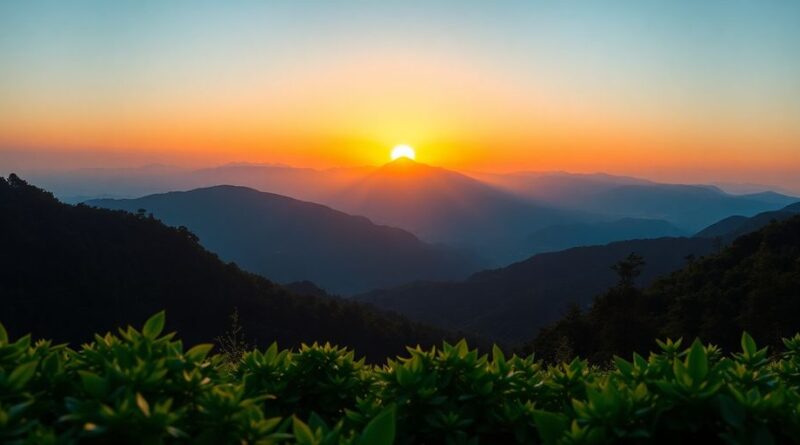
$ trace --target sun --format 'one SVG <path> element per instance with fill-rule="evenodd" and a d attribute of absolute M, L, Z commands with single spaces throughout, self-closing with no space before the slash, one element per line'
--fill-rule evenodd
<path fill-rule="evenodd" d="M 394 147 L 391 152 L 391 160 L 396 160 L 400 158 L 406 158 L 414 160 L 416 155 L 414 149 L 410 146 L 405 144 L 401 144 Z"/>

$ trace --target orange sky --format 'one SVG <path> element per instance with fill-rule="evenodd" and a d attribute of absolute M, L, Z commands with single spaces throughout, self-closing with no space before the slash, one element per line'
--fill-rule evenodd
<path fill-rule="evenodd" d="M 137 163 L 162 162 L 195 166 L 238 161 L 283 163 L 313 167 L 372 165 L 386 162 L 391 147 L 402 142 L 416 147 L 419 161 L 457 169 L 492 171 L 534 170 L 603 171 L 674 180 L 730 180 L 800 187 L 792 178 L 800 169 L 800 72 L 797 27 L 780 8 L 765 11 L 720 5 L 716 12 L 731 15 L 725 20 L 696 19 L 684 5 L 601 10 L 591 7 L 548 6 L 537 9 L 522 3 L 511 11 L 483 4 L 451 17 L 449 9 L 414 5 L 403 9 L 363 8 L 344 2 L 326 11 L 278 2 L 279 6 L 250 6 L 248 12 L 214 8 L 181 9 L 168 7 L 98 6 L 103 14 L 101 24 L 91 20 L 95 11 L 59 11 L 57 2 L 46 10 L 5 4 L 0 27 L 6 29 L 0 48 L 4 67 L 0 69 L 0 160 L 23 165 L 34 151 L 37 165 L 63 166 L 51 153 L 74 154 L 75 165 L 98 166 L 122 162 Z M 673 19 L 688 26 L 682 34 L 675 34 Z M 671 8 L 669 20 L 659 8 Z"/>

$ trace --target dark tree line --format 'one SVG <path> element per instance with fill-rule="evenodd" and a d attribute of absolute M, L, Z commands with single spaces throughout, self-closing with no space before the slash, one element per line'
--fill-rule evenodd
<path fill-rule="evenodd" d="M 800 331 L 800 215 L 786 221 L 774 222 L 758 231 L 742 236 L 716 254 L 701 258 L 688 258 L 686 267 L 643 289 L 633 287 L 633 279 L 645 266 L 644 259 L 633 254 L 613 267 L 619 275 L 619 284 L 596 298 L 591 307 L 584 311 L 577 307 L 571 308 L 560 321 L 542 330 L 526 350 L 547 359 L 561 359 L 576 355 L 587 357 L 596 362 L 604 362 L 616 355 L 626 356 L 635 351 L 646 352 L 654 348 L 653 338 L 684 338 L 688 340 L 698 337 L 730 351 L 736 349 L 743 329 L 770 345 L 779 345 L 782 338 Z"/>
<path fill-rule="evenodd" d="M 295 346 L 302 342 L 329 341 L 353 347 L 372 361 L 403 352 L 407 344 L 433 345 L 448 336 L 444 332 L 415 323 L 397 315 L 381 312 L 368 306 L 331 298 L 294 294 L 267 279 L 243 271 L 233 263 L 225 263 L 198 244 L 198 238 L 186 228 L 171 228 L 149 215 L 62 204 L 51 194 L 28 184 L 12 173 L 7 179 L 0 178 L 0 319 L 15 337 L 31 331 L 35 336 L 76 343 L 90 340 L 93 333 L 106 331 L 129 323 L 137 325 L 157 311 L 167 309 L 170 330 L 177 330 L 188 343 L 211 342 L 229 328 L 229 315 L 238 307 L 241 326 L 251 344 L 263 347 L 274 341 L 285 347 Z"/>

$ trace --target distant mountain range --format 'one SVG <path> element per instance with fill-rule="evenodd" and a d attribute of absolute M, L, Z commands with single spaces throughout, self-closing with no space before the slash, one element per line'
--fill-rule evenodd
<path fill-rule="evenodd" d="M 225 263 L 199 245 L 195 235 L 184 228 L 170 228 L 154 218 L 126 212 L 62 204 L 51 195 L 12 175 L 7 179 L 0 177 L 0 244 L 4 254 L 0 256 L 0 298 L 3 308 L 0 320 L 15 338 L 31 331 L 36 336 L 81 344 L 94 334 L 130 324 L 137 325 L 160 309 L 167 309 L 168 330 L 178 330 L 188 343 L 209 342 L 230 328 L 229 316 L 237 308 L 248 344 L 264 347 L 276 340 L 284 347 L 297 346 L 302 342 L 327 341 L 349 346 L 375 360 L 403 352 L 405 345 L 418 343 L 432 345 L 449 336 L 442 331 L 422 326 L 397 315 L 385 313 L 353 302 L 312 295 L 319 293 L 312 285 L 292 285 L 299 293 L 292 293 L 268 280 Z M 398 231 L 397 238 L 404 239 L 410 236 Z"/>
<path fill-rule="evenodd" d="M 355 214 L 365 215 L 379 222 L 408 229 L 423 239 L 473 249 L 501 264 L 528 256 L 530 252 L 522 242 L 530 231 L 556 224 L 590 220 L 592 216 L 575 211 L 566 210 L 525 200 L 459 173 L 418 163 L 404 157 L 377 169 L 331 198 L 334 206 Z"/>
<path fill-rule="evenodd" d="M 473 176 L 511 193 L 543 203 L 569 208 L 579 208 L 585 211 L 620 218 L 643 218 L 664 220 L 687 232 L 694 232 L 714 222 L 733 214 L 752 215 L 800 201 L 798 198 L 770 191 L 746 194 L 731 195 L 712 185 L 662 184 L 636 178 L 603 174 L 573 174 L 561 172 L 523 172 L 500 175 L 474 174 Z"/>
<path fill-rule="evenodd" d="M 644 286 L 681 268 L 691 262 L 713 253 L 740 236 L 759 230 L 773 221 L 787 220 L 800 213 L 800 202 L 776 211 L 766 212 L 750 217 L 735 216 L 724 219 L 699 232 L 692 238 L 668 238 L 629 240 L 535 255 L 529 259 L 500 269 L 477 273 L 463 282 L 415 283 L 390 289 L 376 290 L 357 297 L 361 301 L 405 314 L 414 319 L 444 327 L 479 333 L 488 338 L 514 344 L 531 339 L 537 330 L 562 316 L 571 303 L 583 307 L 615 283 L 616 275 L 611 266 L 632 252 L 644 257 L 646 264 L 637 284 Z M 557 240 L 557 235 L 550 229 L 544 229 L 541 240 Z"/>
<path fill-rule="evenodd" d="M 142 169 L 89 170 L 42 173 L 32 177 L 61 195 L 83 200 L 90 195 L 133 197 L 160 192 L 187 190 L 217 185 L 239 185 L 325 205 L 351 214 L 365 216 L 374 222 L 407 230 L 426 242 L 447 244 L 479 253 L 495 266 L 507 265 L 536 253 L 595 243 L 618 241 L 646 236 L 671 236 L 694 232 L 731 215 L 751 216 L 796 202 L 796 198 L 773 192 L 732 195 L 712 185 L 684 185 L 662 184 L 636 178 L 599 174 L 575 174 L 559 172 L 529 172 L 502 174 L 465 174 L 401 159 L 385 166 L 319 170 L 267 164 L 234 164 L 198 170 L 187 170 L 153 165 Z M 541 229 L 554 237 L 542 236 Z"/>
<path fill-rule="evenodd" d="M 569 304 L 588 305 L 595 296 L 605 291 L 616 282 L 616 274 L 610 267 L 633 252 L 644 257 L 647 264 L 638 282 L 644 285 L 685 265 L 689 259 L 711 253 L 715 245 L 714 240 L 702 238 L 662 238 L 616 242 L 602 246 L 580 247 L 557 252 L 539 254 L 504 268 L 476 273 L 467 280 L 458 282 L 428 282 L 414 283 L 390 289 L 376 290 L 356 297 L 357 300 L 406 315 L 413 319 L 446 328 L 476 333 L 492 340 L 512 344 L 519 344 L 533 338 L 538 329 L 558 319 L 564 312 Z"/>
<path fill-rule="evenodd" d="M 530 253 L 557 251 L 576 246 L 582 246 L 601 245 L 620 240 L 647 239 L 667 237 L 679 237 L 688 235 L 688 233 L 663 220 L 636 218 L 623 218 L 619 220 L 606 222 L 569 224 L 550 226 L 536 231 L 527 238 L 527 245 Z"/>
<path fill-rule="evenodd" d="M 333 293 L 350 294 L 381 287 L 392 286 L 421 279 L 438 280 L 463 278 L 482 267 L 470 254 L 422 242 L 409 232 L 395 228 L 377 225 L 364 217 L 349 215 L 321 205 L 237 186 L 217 186 L 184 192 L 173 192 L 126 200 L 96 200 L 85 203 L 92 206 L 136 212 L 140 209 L 173 226 L 185 226 L 199 236 L 202 244 L 226 260 L 235 262 L 246 269 L 284 283 L 309 280 Z"/>
<path fill-rule="evenodd" d="M 611 190 L 620 186 L 629 185 L 639 185 L 654 186 L 659 184 L 647 180 L 631 177 L 610 175 L 602 173 L 586 174 L 571 173 L 555 171 L 556 172 L 516 172 L 501 174 L 480 173 L 470 172 L 469 176 L 508 192 L 525 198 L 543 202 L 560 203 L 571 207 L 581 201 L 584 197 Z"/>
<path fill-rule="evenodd" d="M 711 225 L 697 233 L 695 237 L 715 238 L 719 238 L 728 243 L 741 236 L 755 231 L 760 229 L 773 221 L 781 221 L 786 220 L 800 213 L 800 203 L 795 203 L 779 210 L 760 213 L 752 217 L 748 217 L 737 215 L 731 216 Z"/>
<path fill-rule="evenodd" d="M 675 185 L 625 185 L 583 198 L 578 202 L 587 210 L 634 217 L 664 219 L 683 229 L 692 231 L 699 230 L 712 222 L 734 214 L 739 214 L 747 216 L 781 207 L 797 201 L 796 198 L 776 194 L 730 195 L 713 186 Z"/>

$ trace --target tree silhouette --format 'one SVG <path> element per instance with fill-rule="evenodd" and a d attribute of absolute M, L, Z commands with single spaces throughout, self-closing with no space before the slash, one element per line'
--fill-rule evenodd
<path fill-rule="evenodd" d="M 646 264 L 643 258 L 635 253 L 630 253 L 626 258 L 611 266 L 612 269 L 617 272 L 619 279 L 617 287 L 627 289 L 633 287 L 634 281 L 641 273 L 642 267 Z"/>
<path fill-rule="evenodd" d="M 644 263 L 641 258 L 633 253 L 612 268 L 620 275 L 619 284 L 596 298 L 591 308 L 581 313 L 569 313 L 561 320 L 541 330 L 531 346 L 538 356 L 547 359 L 555 356 L 567 343 L 578 355 L 603 364 L 614 355 L 625 356 L 634 351 L 644 354 L 654 346 L 644 338 L 700 338 L 729 350 L 738 348 L 742 330 L 762 338 L 772 347 L 782 345 L 782 339 L 800 330 L 800 321 L 796 314 L 800 312 L 800 278 L 800 215 L 737 238 L 719 253 L 696 259 L 681 270 L 666 276 L 644 289 L 634 288 L 632 283 Z"/>

